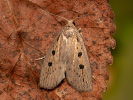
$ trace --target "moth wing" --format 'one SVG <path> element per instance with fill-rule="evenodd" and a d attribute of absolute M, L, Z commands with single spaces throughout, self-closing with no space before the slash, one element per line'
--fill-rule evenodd
<path fill-rule="evenodd" d="M 74 52 L 73 59 L 72 63 L 69 63 L 68 67 L 67 65 L 66 73 L 66 77 L 69 84 L 74 88 L 79 91 L 88 91 L 92 90 L 92 74 L 90 66 L 89 59 L 86 49 L 82 36 L 78 31 L 74 38 L 74 47 L 73 45 Z"/>
<path fill-rule="evenodd" d="M 47 54 L 46 55 L 43 63 L 41 67 L 40 82 L 40 87 L 43 88 L 48 89 L 52 89 L 56 87 L 65 77 L 65 69 L 63 65 L 61 64 L 60 63 L 60 58 L 59 60 L 60 54 L 59 56 L 61 42 L 62 40 L 62 34 L 59 34 L 55 39 L 49 49 Z"/>

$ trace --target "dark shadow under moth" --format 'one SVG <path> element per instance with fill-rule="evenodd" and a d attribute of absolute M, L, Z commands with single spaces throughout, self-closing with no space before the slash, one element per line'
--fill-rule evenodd
<path fill-rule="evenodd" d="M 48 51 L 48 52 L 45 57 L 44 61 L 41 67 L 40 82 L 40 87 L 46 89 L 54 89 L 66 76 L 67 81 L 75 90 L 80 91 L 91 91 L 93 87 L 92 86 L 92 72 L 90 66 L 89 59 L 84 42 L 82 37 L 82 33 L 78 30 L 76 28 L 73 23 L 73 20 L 69 20 L 67 25 L 65 26 L 54 40 Z"/>

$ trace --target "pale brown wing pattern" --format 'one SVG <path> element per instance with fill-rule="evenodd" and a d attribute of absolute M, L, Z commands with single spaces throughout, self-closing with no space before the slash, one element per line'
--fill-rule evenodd
<path fill-rule="evenodd" d="M 81 34 L 77 31 L 77 32 L 74 38 L 74 42 L 73 47 L 75 48 L 73 48 L 74 50 L 73 61 L 70 63 L 69 64 L 67 67 L 66 71 L 66 75 L 68 83 L 74 88 L 79 91 L 88 91 L 92 90 L 92 74 L 91 70 L 88 56 L 84 43 L 83 39 Z"/>
<path fill-rule="evenodd" d="M 64 66 L 60 63 L 60 55 L 59 50 L 60 52 L 60 47 L 62 39 L 62 34 L 59 34 L 55 39 L 49 49 L 47 54 L 45 58 L 42 66 L 41 67 L 40 82 L 40 87 L 43 88 L 48 89 L 52 89 L 56 87 L 65 77 L 65 70 Z"/>

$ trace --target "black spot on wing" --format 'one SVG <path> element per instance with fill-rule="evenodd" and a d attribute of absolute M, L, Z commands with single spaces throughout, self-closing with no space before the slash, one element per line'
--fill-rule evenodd
<path fill-rule="evenodd" d="M 59 36 L 57 39 L 58 42 L 59 38 Z"/>
<path fill-rule="evenodd" d="M 73 23 L 75 27 L 75 22 L 73 22 Z"/>
<path fill-rule="evenodd" d="M 83 81 L 84 83 L 84 79 L 83 77 Z"/>
<path fill-rule="evenodd" d="M 52 62 L 48 62 L 48 66 L 52 66 Z"/>
<path fill-rule="evenodd" d="M 58 42 L 60 36 L 60 34 L 57 39 Z"/>
<path fill-rule="evenodd" d="M 80 64 L 79 67 L 80 69 L 84 69 L 84 65 Z"/>
<path fill-rule="evenodd" d="M 79 52 L 78 55 L 78 57 L 81 57 L 82 56 L 82 52 Z"/>
<path fill-rule="evenodd" d="M 55 55 L 55 50 L 52 50 L 52 54 Z"/>
<path fill-rule="evenodd" d="M 77 37 L 77 42 L 79 42 L 79 39 Z"/>

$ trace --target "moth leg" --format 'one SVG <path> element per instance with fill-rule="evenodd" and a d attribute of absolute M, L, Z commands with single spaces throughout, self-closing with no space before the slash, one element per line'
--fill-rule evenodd
<path fill-rule="evenodd" d="M 45 58 L 45 56 L 40 58 L 34 59 L 37 60 L 41 60 Z"/>

